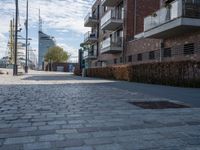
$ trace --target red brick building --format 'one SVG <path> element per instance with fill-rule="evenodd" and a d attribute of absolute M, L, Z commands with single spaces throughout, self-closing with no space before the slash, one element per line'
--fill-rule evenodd
<path fill-rule="evenodd" d="M 85 33 L 84 46 L 84 57 L 87 68 L 96 67 L 101 67 L 125 63 L 125 64 L 132 63 L 144 63 L 160 61 L 171 61 L 186 60 L 190 59 L 195 60 L 200 60 L 200 0 L 96 0 L 91 10 L 91 13 L 86 16 L 84 25 L 87 27 L 91 27 L 91 32 Z"/>

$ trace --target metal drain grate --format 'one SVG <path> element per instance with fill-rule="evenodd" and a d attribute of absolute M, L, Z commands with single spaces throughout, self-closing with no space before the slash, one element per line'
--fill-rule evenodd
<path fill-rule="evenodd" d="M 173 103 L 175 102 L 163 101 L 149 101 L 147 102 L 129 102 L 129 103 L 137 106 L 144 109 L 162 109 L 177 108 L 190 108 L 189 106 L 181 104 Z"/>

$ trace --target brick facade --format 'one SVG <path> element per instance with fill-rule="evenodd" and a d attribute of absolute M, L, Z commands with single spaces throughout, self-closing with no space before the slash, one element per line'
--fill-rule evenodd
<path fill-rule="evenodd" d="M 125 3 L 125 28 L 126 32 L 125 37 L 127 40 L 132 39 L 134 39 L 134 35 L 138 34 L 142 32 L 143 32 L 144 21 L 144 17 L 148 16 L 148 15 L 153 13 L 154 12 L 159 8 L 160 4 L 160 0 L 126 0 L 124 1 Z"/>

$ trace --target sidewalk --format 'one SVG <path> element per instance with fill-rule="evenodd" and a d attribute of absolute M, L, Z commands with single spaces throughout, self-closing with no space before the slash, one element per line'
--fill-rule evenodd
<path fill-rule="evenodd" d="M 200 108 L 166 109 L 144 109 L 128 103 L 138 101 L 158 101 L 171 100 L 163 96 L 151 94 L 141 90 L 143 85 L 132 83 L 128 84 L 114 81 L 97 79 L 76 77 L 69 74 L 61 73 L 39 72 L 33 71 L 28 75 L 18 77 L 6 76 L 0 76 L 0 100 L 1 98 L 0 107 L 0 150 L 31 150 L 35 149 L 46 150 L 200 150 Z M 150 86 L 152 85 L 144 85 L 144 89 Z M 134 87 L 129 90 L 131 84 Z M 184 92 L 188 90 L 183 88 Z"/>

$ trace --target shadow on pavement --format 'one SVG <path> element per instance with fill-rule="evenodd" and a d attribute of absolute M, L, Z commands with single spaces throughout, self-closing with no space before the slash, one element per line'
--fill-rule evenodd
<path fill-rule="evenodd" d="M 81 85 L 88 84 L 94 84 L 96 85 L 109 87 L 119 89 L 123 91 L 136 92 L 155 97 L 160 98 L 164 98 L 172 100 L 179 101 L 189 104 L 196 107 L 200 107 L 200 88 L 186 88 L 167 86 L 159 85 L 147 84 L 130 82 L 122 81 L 116 81 L 108 80 L 93 78 L 87 78 L 76 76 L 72 74 L 53 74 L 45 75 L 47 74 L 43 75 L 36 75 L 25 77 L 23 80 L 45 81 L 69 81 L 71 80 L 72 82 L 68 83 L 62 83 L 65 84 L 73 84 L 73 82 L 74 81 L 78 81 L 77 83 Z"/>
<path fill-rule="evenodd" d="M 41 81 L 53 81 L 58 80 L 62 81 L 69 80 L 95 80 L 91 78 L 86 78 L 74 76 L 73 74 L 56 74 L 58 75 L 52 74 L 48 74 L 50 75 L 35 75 L 26 77 L 21 80 L 28 80 L 32 81 L 30 80 Z"/>

